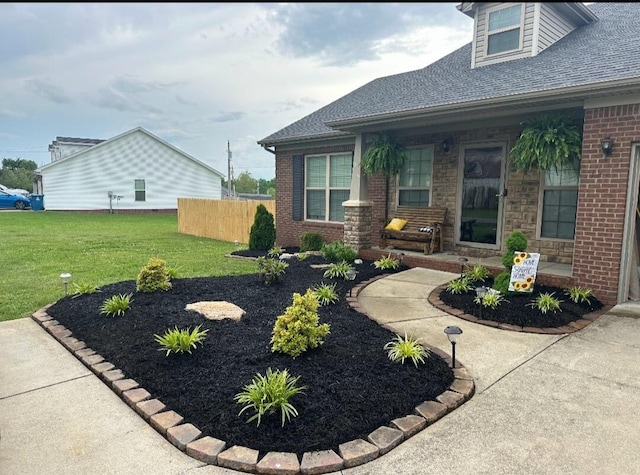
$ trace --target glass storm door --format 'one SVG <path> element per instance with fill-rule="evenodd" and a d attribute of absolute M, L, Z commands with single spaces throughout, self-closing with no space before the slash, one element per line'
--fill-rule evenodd
<path fill-rule="evenodd" d="M 462 171 L 461 190 L 461 202 L 458 233 L 459 243 L 473 243 L 490 247 L 500 247 L 503 187 L 503 169 L 504 147 L 499 145 L 477 146 L 464 148 L 461 166 Z"/>

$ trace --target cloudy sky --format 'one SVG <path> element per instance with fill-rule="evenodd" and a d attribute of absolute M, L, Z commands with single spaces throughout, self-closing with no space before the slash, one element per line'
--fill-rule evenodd
<path fill-rule="evenodd" d="M 470 42 L 473 21 L 456 9 L 457 3 L 284 3 L 94 3 L 58 4 L 0 3 L 0 158 L 25 158 L 42 165 L 51 161 L 47 146 L 58 136 L 107 139 L 140 126 L 227 175 L 227 141 L 230 145 L 235 176 L 247 170 L 254 178 L 274 178 L 275 172 L 273 155 L 263 150 L 256 142 L 376 78 L 421 68 Z"/>

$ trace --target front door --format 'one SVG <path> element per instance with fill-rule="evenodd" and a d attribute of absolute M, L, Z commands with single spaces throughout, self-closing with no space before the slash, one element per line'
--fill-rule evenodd
<path fill-rule="evenodd" d="M 480 144 L 478 145 L 465 145 L 461 146 L 459 192 L 459 203 L 457 220 L 457 243 L 479 247 L 500 249 L 501 243 L 502 216 L 504 197 L 506 193 L 503 177 L 505 150 L 505 144 Z"/>

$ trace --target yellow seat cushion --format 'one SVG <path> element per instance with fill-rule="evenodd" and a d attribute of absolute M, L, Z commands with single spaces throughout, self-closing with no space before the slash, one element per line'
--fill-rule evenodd
<path fill-rule="evenodd" d="M 390 222 L 385 228 L 386 230 L 395 231 L 400 231 L 403 229 L 407 222 L 407 220 L 399 218 L 393 218 Z"/>

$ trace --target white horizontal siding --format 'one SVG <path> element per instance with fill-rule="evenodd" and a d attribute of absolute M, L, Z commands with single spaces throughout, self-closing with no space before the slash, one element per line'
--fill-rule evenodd
<path fill-rule="evenodd" d="M 537 48 L 537 54 L 568 34 L 577 27 L 559 15 L 559 13 L 553 8 L 553 4 L 541 3 L 539 38 L 539 42 Z"/>
<path fill-rule="evenodd" d="M 109 190 L 124 198 L 113 202 L 114 209 L 131 210 L 176 209 L 178 197 L 221 199 L 221 176 L 141 131 L 137 130 L 113 141 L 92 149 L 42 170 L 44 204 L 45 210 L 109 210 Z M 136 179 L 145 180 L 146 202 L 136 202 L 134 183 Z"/>

